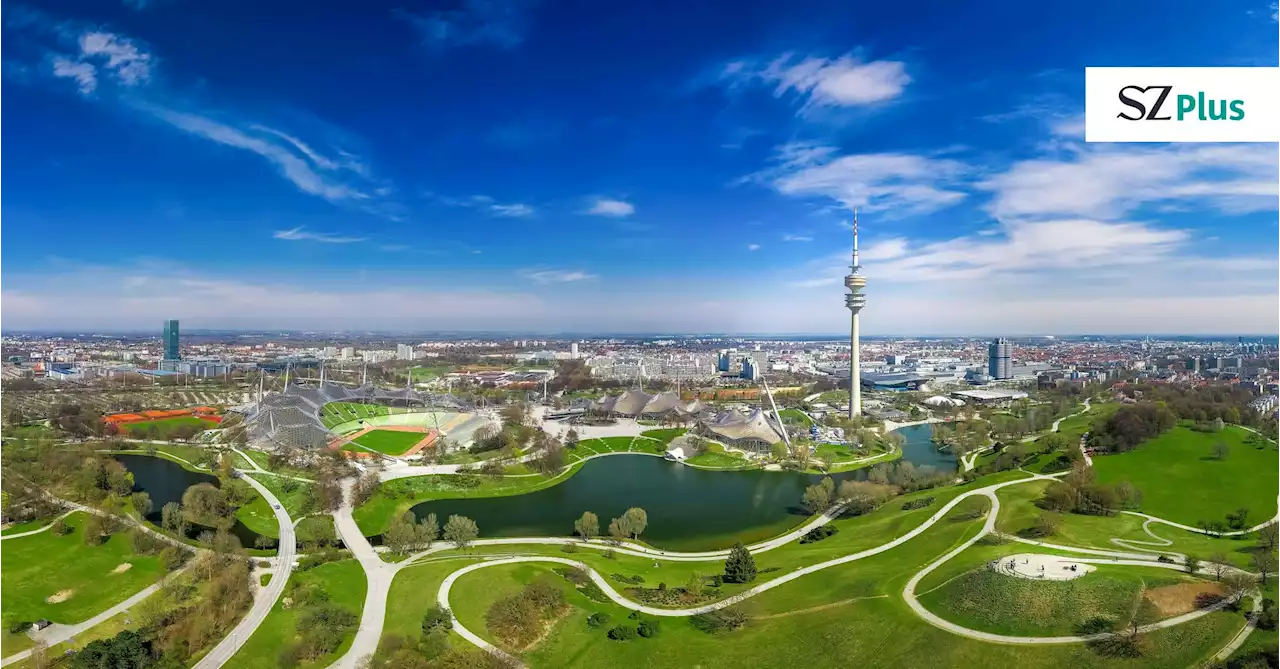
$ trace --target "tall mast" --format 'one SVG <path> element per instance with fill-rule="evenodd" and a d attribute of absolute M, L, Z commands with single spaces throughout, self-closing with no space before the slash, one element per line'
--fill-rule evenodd
<path fill-rule="evenodd" d="M 860 362 L 859 339 L 859 312 L 865 305 L 866 299 L 863 291 L 866 285 L 866 279 L 861 274 L 858 247 L 858 212 L 855 208 L 852 227 L 853 233 L 850 272 L 845 278 L 845 285 L 849 292 L 845 295 L 846 307 L 851 311 L 850 352 L 850 372 L 849 419 L 861 414 Z"/>

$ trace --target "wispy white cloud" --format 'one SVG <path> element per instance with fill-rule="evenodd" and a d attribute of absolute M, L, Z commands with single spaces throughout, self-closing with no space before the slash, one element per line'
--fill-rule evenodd
<path fill-rule="evenodd" d="M 531 205 L 523 203 L 502 203 L 487 195 L 475 195 L 464 198 L 457 198 L 439 195 L 431 192 L 425 192 L 425 197 L 439 202 L 448 206 L 476 209 L 497 217 L 516 218 L 527 218 L 535 216 L 537 212 L 536 208 Z"/>
<path fill-rule="evenodd" d="M 784 234 L 781 241 L 788 242 L 812 242 L 814 237 L 806 235 Z"/>
<path fill-rule="evenodd" d="M 311 232 L 301 226 L 290 229 L 273 232 L 273 238 L 281 240 L 294 241 L 310 241 L 335 244 L 347 244 L 365 241 L 365 238 L 343 236 L 327 233 Z"/>
<path fill-rule="evenodd" d="M 885 60 L 865 62 L 848 55 L 833 59 L 811 56 L 801 58 L 789 52 L 762 66 L 751 61 L 737 61 L 729 63 L 722 72 L 721 78 L 737 86 L 761 83 L 774 86 L 774 96 L 779 97 L 793 95 L 804 100 L 804 107 L 854 107 L 886 102 L 899 97 L 911 81 L 903 62 Z"/>
<path fill-rule="evenodd" d="M 581 270 L 560 270 L 546 269 L 544 270 L 521 270 L 520 275 L 529 280 L 538 284 L 569 283 L 589 280 L 597 277 Z"/>
<path fill-rule="evenodd" d="M 82 57 L 89 60 L 106 61 L 102 67 L 113 74 L 125 86 L 134 86 L 145 83 L 150 79 L 153 56 L 128 38 L 109 32 L 96 31 L 83 33 L 78 41 Z"/>
<path fill-rule="evenodd" d="M 747 250 L 750 251 L 755 251 L 760 249 L 762 245 L 756 244 L 748 244 L 747 246 Z"/>
<path fill-rule="evenodd" d="M 535 210 L 530 205 L 519 203 L 513 204 L 492 204 L 489 210 L 498 216 L 516 218 L 527 218 L 535 215 Z"/>
<path fill-rule="evenodd" d="M 978 188 L 993 194 L 988 210 L 999 219 L 1080 216 L 1112 220 L 1124 217 L 1144 205 L 1207 206 L 1230 214 L 1276 210 L 1278 172 L 1274 145 L 1254 144 L 1223 145 L 1205 144 L 1168 145 L 1151 147 L 1127 145 L 1075 145 L 1070 147 L 1068 156 L 1020 161 L 978 183 Z"/>
<path fill-rule="evenodd" d="M 96 68 L 91 64 L 86 62 L 73 60 L 62 56 L 57 56 L 51 59 L 54 77 L 74 79 L 78 85 L 79 92 L 84 95 L 90 95 L 97 89 L 97 75 Z"/>
<path fill-rule="evenodd" d="M 490 45 L 503 49 L 513 49 L 523 42 L 531 25 L 531 14 L 538 0 L 463 0 L 449 8 L 419 13 L 399 11 L 395 14 L 409 23 L 419 35 L 424 46 L 434 50 L 440 50 L 468 46 Z"/>
<path fill-rule="evenodd" d="M 632 204 L 623 200 L 604 198 L 597 198 L 586 211 L 587 214 L 619 218 L 627 217 L 635 213 L 636 207 Z"/>
<path fill-rule="evenodd" d="M 252 152 L 265 159 L 279 170 L 280 174 L 304 192 L 321 197 L 332 202 L 367 200 L 370 196 L 332 173 L 328 166 L 334 163 L 326 159 L 322 164 L 311 159 L 313 152 L 300 150 L 296 143 L 286 140 L 283 144 L 274 142 L 262 136 L 254 136 L 233 126 L 196 113 L 185 112 L 145 103 L 134 103 L 134 107 L 176 128 L 195 136 L 224 145 Z M 265 134 L 284 135 L 275 131 Z M 253 126 L 261 131 L 262 126 Z"/>
<path fill-rule="evenodd" d="M 923 154 L 883 153 L 841 155 L 832 147 L 808 143 L 791 143 L 778 148 L 776 165 L 745 179 L 766 184 L 785 195 L 829 198 L 845 209 L 859 208 L 867 212 L 889 211 L 898 216 L 927 213 L 955 204 L 967 196 L 960 186 L 971 169 L 960 161 Z"/>

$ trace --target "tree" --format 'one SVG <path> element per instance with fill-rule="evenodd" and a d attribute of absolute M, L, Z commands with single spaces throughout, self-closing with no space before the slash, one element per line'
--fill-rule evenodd
<path fill-rule="evenodd" d="M 647 514 L 644 509 L 637 507 L 632 507 L 625 512 L 623 518 L 625 519 L 627 532 L 633 538 L 638 538 L 647 526 Z"/>
<path fill-rule="evenodd" d="M 144 518 L 152 512 L 152 502 L 148 493 L 144 491 L 140 491 L 132 494 L 132 500 L 133 506 L 139 517 Z"/>
<path fill-rule="evenodd" d="M 422 624 L 422 633 L 426 635 L 438 629 L 442 629 L 446 631 L 453 629 L 453 617 L 450 609 L 438 606 L 433 606 L 428 610 L 423 619 Z"/>
<path fill-rule="evenodd" d="M 628 537 L 628 533 L 625 527 L 624 519 L 620 517 L 611 520 L 608 528 L 608 532 L 612 540 L 618 542 Z"/>
<path fill-rule="evenodd" d="M 403 518 L 397 518 L 388 526 L 383 535 L 384 543 L 388 549 L 395 553 L 404 553 L 408 551 L 410 546 L 415 540 L 415 526 Z"/>
<path fill-rule="evenodd" d="M 575 533 L 582 537 L 582 539 L 589 541 L 599 533 L 599 524 L 598 517 L 593 513 L 588 511 L 583 513 L 581 517 L 574 522 L 574 527 Z"/>
<path fill-rule="evenodd" d="M 1280 544 L 1280 526 L 1275 523 L 1269 523 L 1260 529 L 1257 538 L 1257 543 L 1259 548 L 1268 552 L 1275 552 Z"/>
<path fill-rule="evenodd" d="M 1225 428 L 1225 423 L 1221 417 L 1217 417 L 1212 421 L 1211 425 L 1211 429 L 1215 432 L 1222 432 Z"/>
<path fill-rule="evenodd" d="M 1247 507 L 1240 507 L 1234 512 L 1227 514 L 1227 525 L 1233 529 L 1242 529 L 1246 527 L 1249 510 Z"/>
<path fill-rule="evenodd" d="M 1058 517 L 1049 513 L 1040 513 L 1036 519 L 1032 531 L 1036 537 L 1045 537 L 1054 535 L 1058 531 L 1060 524 Z"/>
<path fill-rule="evenodd" d="M 184 514 L 180 503 L 176 502 L 167 502 L 162 509 L 162 527 L 181 536 L 186 536 L 189 526 Z"/>
<path fill-rule="evenodd" d="M 739 541 L 731 549 L 725 563 L 724 580 L 731 583 L 746 583 L 755 579 L 757 571 L 753 556 Z"/>
<path fill-rule="evenodd" d="M 419 550 L 429 549 L 432 544 L 440 535 L 440 529 L 435 513 L 429 513 L 426 518 L 416 524 L 414 536 L 414 542 Z"/>
<path fill-rule="evenodd" d="M 1212 447 L 1212 454 L 1214 459 L 1219 460 L 1225 460 L 1229 455 L 1230 450 L 1228 445 L 1223 441 L 1216 441 Z"/>
<path fill-rule="evenodd" d="M 779 442 L 772 445 L 771 452 L 772 457 L 776 460 L 782 460 L 786 458 L 788 454 L 788 450 L 784 442 Z"/>
<path fill-rule="evenodd" d="M 478 527 L 475 521 L 463 516 L 451 515 L 444 526 L 443 538 L 448 541 L 453 542 L 458 549 L 464 548 L 478 537 Z"/>
<path fill-rule="evenodd" d="M 1216 552 L 1209 557 L 1210 565 L 1210 571 L 1214 574 L 1216 581 L 1222 581 L 1223 577 L 1231 571 L 1229 556 L 1222 552 Z"/>
<path fill-rule="evenodd" d="M 1202 562 L 1198 557 L 1192 554 L 1187 554 L 1184 562 L 1187 572 L 1194 574 L 1201 568 Z"/>
<path fill-rule="evenodd" d="M 1259 574 L 1259 580 L 1262 586 L 1267 586 L 1270 572 L 1275 571 L 1277 567 L 1277 559 L 1276 554 L 1270 551 L 1254 550 L 1252 557 L 1252 563 Z"/>
<path fill-rule="evenodd" d="M 91 514 L 83 526 L 83 541 L 88 545 L 94 546 L 102 544 L 109 535 L 107 520 L 98 514 Z"/>
<path fill-rule="evenodd" d="M 696 598 L 701 596 L 704 586 L 703 577 L 697 572 L 693 572 L 690 576 L 689 580 L 686 584 L 685 589 L 686 593 Z"/>
<path fill-rule="evenodd" d="M 834 489 L 834 483 L 830 477 L 824 477 L 821 482 L 807 487 L 802 497 L 802 504 L 810 513 L 815 514 L 823 512 L 831 506 Z"/>
<path fill-rule="evenodd" d="M 566 447 L 571 448 L 576 448 L 579 441 L 579 436 L 575 429 L 571 429 L 566 433 L 564 441 Z"/>
<path fill-rule="evenodd" d="M 1256 581 L 1253 575 L 1234 570 L 1227 573 L 1221 580 L 1228 599 L 1232 603 L 1237 602 L 1254 588 Z"/>

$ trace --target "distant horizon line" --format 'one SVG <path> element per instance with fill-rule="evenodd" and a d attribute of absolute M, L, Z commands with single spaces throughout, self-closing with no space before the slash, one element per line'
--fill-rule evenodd
<path fill-rule="evenodd" d="M 591 338 L 724 338 L 735 339 L 785 338 L 848 339 L 848 333 L 800 332 L 796 333 L 760 332 L 588 331 L 584 330 L 546 331 L 488 330 L 375 330 L 288 328 L 194 328 L 180 332 L 185 336 L 229 334 L 270 336 L 298 334 L 317 335 L 394 336 L 435 336 L 464 337 L 545 338 L 554 339 L 568 337 Z M 1119 338 L 1194 338 L 1211 339 L 1234 338 L 1259 339 L 1280 339 L 1280 334 L 1250 333 L 1181 333 L 1159 332 L 1142 333 L 1126 332 L 1086 332 L 1065 334 L 989 332 L 985 333 L 920 333 L 866 334 L 865 337 L 878 339 L 893 338 L 939 339 L 1011 337 L 1020 338 L 1068 339 L 1096 337 Z M 136 335 L 158 338 L 162 335 L 150 329 L 104 329 L 96 330 L 65 328 L 33 329 L 8 329 L 0 335 L 42 335 L 113 336 Z"/>

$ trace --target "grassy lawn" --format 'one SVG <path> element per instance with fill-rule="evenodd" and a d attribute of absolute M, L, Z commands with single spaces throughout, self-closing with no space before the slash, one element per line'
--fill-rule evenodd
<path fill-rule="evenodd" d="M 1236 426 L 1229 426 L 1220 433 L 1202 433 L 1183 426 L 1179 426 L 1127 453 L 1094 457 L 1094 467 L 1099 481 L 1106 483 L 1128 480 L 1143 492 L 1142 512 L 1194 526 L 1201 520 L 1223 520 L 1227 514 L 1242 506 L 1251 509 L 1247 522 L 1252 525 L 1272 518 L 1276 513 L 1276 500 L 1280 485 L 1276 475 L 1280 460 L 1276 446 L 1259 441 L 1260 447 L 1244 443 L 1252 434 Z M 1213 446 L 1218 440 L 1226 443 L 1231 451 L 1225 459 L 1217 460 L 1211 455 Z"/>
<path fill-rule="evenodd" d="M 1198 556 L 1203 559 L 1218 553 L 1226 555 L 1231 563 L 1242 568 L 1251 568 L 1251 549 L 1254 544 L 1253 537 L 1227 538 L 1212 537 L 1162 524 L 1151 524 L 1151 529 L 1158 536 L 1173 542 L 1171 546 L 1163 547 L 1141 545 L 1124 547 L 1111 542 L 1112 538 L 1152 542 L 1156 541 L 1142 529 L 1145 520 L 1134 515 L 1094 516 L 1069 514 L 1050 514 L 1059 519 L 1059 527 L 1055 535 L 1041 539 L 1050 543 L 1108 550 L 1128 550 L 1139 547 L 1154 551 L 1165 550 Z M 1049 484 L 1043 480 L 1022 485 L 1006 487 L 996 492 L 1002 504 L 996 530 L 1017 535 L 1033 525 L 1037 516 L 1045 512 L 1033 505 Z"/>
<path fill-rule="evenodd" d="M 274 515 L 274 511 L 264 497 L 255 493 L 252 501 L 242 506 L 236 510 L 236 517 L 249 529 L 259 534 L 278 539 L 278 524 Z"/>
<path fill-rule="evenodd" d="M 299 611 L 284 607 L 284 598 L 280 599 L 264 621 L 227 665 L 247 669 L 274 669 L 278 666 L 277 659 L 281 652 L 298 638 Z M 318 585 L 328 596 L 328 601 L 359 615 L 364 601 L 367 585 L 362 568 L 356 560 L 345 560 L 321 565 L 306 571 L 294 571 L 290 581 Z M 326 667 L 349 648 L 355 632 L 354 627 L 335 652 L 309 662 L 303 661 L 298 667 Z M 388 619 L 395 617 L 395 610 L 389 610 Z"/>
<path fill-rule="evenodd" d="M 803 412 L 798 409 L 784 409 L 779 411 L 779 415 L 784 423 L 796 423 L 808 427 L 813 424 L 813 420 Z"/>
<path fill-rule="evenodd" d="M 684 428 L 668 428 L 662 429 L 647 430 L 641 433 L 641 436 L 660 441 L 665 445 L 677 437 L 685 434 L 687 430 Z"/>
<path fill-rule="evenodd" d="M 303 512 L 310 483 L 268 475 L 257 475 L 252 478 L 272 492 L 293 519 L 305 514 Z M 274 531 L 269 536 L 276 536 Z M 262 512 L 259 507 L 258 512 Z"/>
<path fill-rule="evenodd" d="M 161 431 L 182 425 L 192 425 L 204 429 L 218 425 L 215 422 L 189 415 L 155 420 L 121 424 L 120 427 L 123 432 L 130 435 L 140 430 L 146 430 L 149 426 L 153 426 Z"/>
<path fill-rule="evenodd" d="M 0 531 L 0 535 L 6 535 L 17 534 L 37 530 L 52 523 L 54 518 L 51 517 L 28 522 L 12 525 Z"/>
<path fill-rule="evenodd" d="M 1025 636 L 1052 636 L 1078 633 L 1080 625 L 1095 617 L 1105 617 L 1113 621 L 1124 620 L 1145 590 L 1194 580 L 1170 570 L 1099 565 L 1096 571 L 1071 581 L 1035 581 L 997 573 L 984 564 L 919 597 L 926 608 L 946 619 L 969 628 L 1001 634 Z M 1019 552 L 1018 546 L 1006 546 L 1004 554 Z"/>
<path fill-rule="evenodd" d="M 101 546 L 88 546 L 84 544 L 82 529 L 88 517 L 83 512 L 67 516 L 66 522 L 73 532 L 60 537 L 51 531 L 10 541 L 3 548 L 5 568 L 0 576 L 4 591 L 0 597 L 5 617 L 17 620 L 33 621 L 42 618 L 65 624 L 80 622 L 125 599 L 155 582 L 164 574 L 158 557 L 140 556 L 133 553 L 127 532 L 117 533 Z M 61 602 L 51 603 L 47 600 L 61 593 L 67 597 Z M 117 567 L 127 563 L 132 566 L 117 573 Z"/>
<path fill-rule="evenodd" d="M 353 441 L 368 449 L 388 455 L 401 455 L 426 437 L 426 433 L 375 429 L 361 436 Z"/>
<path fill-rule="evenodd" d="M 664 455 L 669 442 L 665 442 L 655 439 L 642 436 L 635 437 L 630 448 L 631 452 L 651 453 L 657 455 Z"/>
<path fill-rule="evenodd" d="M 577 472 L 582 465 L 576 463 L 553 478 L 539 476 L 493 477 L 470 474 L 452 475 L 434 475 L 405 478 L 384 482 L 370 499 L 354 510 L 353 517 L 365 536 L 380 535 L 394 517 L 401 515 L 420 502 L 441 499 L 481 497 L 497 497 L 531 492 L 558 484 Z M 477 480 L 478 484 L 473 486 L 467 484 Z"/>
<path fill-rule="evenodd" d="M 737 468 L 754 467 L 755 465 L 736 452 L 726 452 L 723 445 L 716 443 L 707 444 L 705 452 L 688 459 L 686 462 L 693 465 L 709 467 L 733 467 Z"/>
<path fill-rule="evenodd" d="M 613 604 L 592 602 L 573 589 L 565 592 L 575 611 L 555 624 L 547 638 L 521 657 L 530 666 L 612 668 L 687 666 L 706 669 L 775 666 L 967 667 L 996 665 L 1015 667 L 1135 667 L 1196 665 L 1223 644 L 1240 626 L 1239 614 L 1213 614 L 1191 623 L 1148 635 L 1145 655 L 1136 661 L 1101 657 L 1082 645 L 1035 647 L 983 643 L 938 630 L 917 618 L 899 597 L 910 575 L 975 533 L 983 522 L 977 517 L 964 520 L 948 519 L 892 551 L 804 576 L 741 604 L 751 619 L 745 629 L 713 635 L 697 630 L 687 618 L 662 618 L 658 637 L 617 642 L 605 638 L 606 628 L 591 629 L 584 623 L 588 612 L 609 612 L 615 624 L 627 622 L 628 611 Z M 760 569 L 795 563 L 794 554 L 812 551 L 811 559 L 829 550 L 823 545 L 838 540 L 836 556 L 850 553 L 867 538 L 875 546 L 936 510 L 944 498 L 960 491 L 934 490 L 935 506 L 909 512 L 888 506 L 865 517 L 841 520 L 843 531 L 825 541 L 806 545 L 794 544 L 757 556 Z M 542 575 L 564 582 L 552 571 L 557 565 L 521 564 L 486 568 L 458 579 L 451 600 L 455 613 L 465 626 L 489 639 L 482 616 L 489 602 Z M 412 605 L 415 592 L 434 593 L 443 577 L 466 562 L 424 565 L 414 581 L 394 584 L 390 606 Z M 648 561 L 645 585 L 681 585 L 694 568 L 705 575 L 719 572 L 722 563 L 665 563 L 655 569 Z M 628 561 L 589 556 L 596 551 L 583 550 L 569 557 L 584 560 L 605 575 L 631 570 Z M 421 614 L 414 610 L 397 633 L 412 634 Z M 558 550 L 522 546 L 520 551 L 562 555 Z M 761 574 L 751 586 L 775 577 L 771 572 Z"/>
<path fill-rule="evenodd" d="M 846 444 L 828 444 L 817 445 L 812 455 L 812 459 L 820 461 L 825 457 L 829 455 L 837 462 L 844 461 L 859 457 L 862 455 Z"/>
<path fill-rule="evenodd" d="M 596 438 L 579 441 L 578 449 L 588 449 L 596 453 L 619 452 L 629 452 L 634 437 L 627 436 L 625 437 L 616 437 Z"/>

